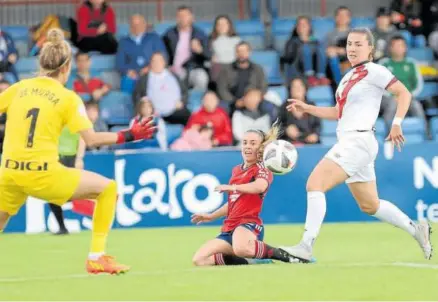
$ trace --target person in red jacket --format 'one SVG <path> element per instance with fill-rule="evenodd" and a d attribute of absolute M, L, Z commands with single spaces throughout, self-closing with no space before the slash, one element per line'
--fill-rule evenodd
<path fill-rule="evenodd" d="M 106 0 L 86 0 L 79 8 L 77 12 L 78 32 L 78 40 L 77 47 L 83 52 L 98 51 L 104 54 L 112 54 L 116 53 L 118 44 L 114 36 L 116 29 L 116 17 L 113 8 L 104 1 Z"/>
<path fill-rule="evenodd" d="M 231 122 L 229 117 L 226 112 L 222 108 L 218 107 L 219 100 L 216 94 L 211 91 L 207 91 L 203 98 L 203 104 L 200 110 L 192 114 L 186 126 L 186 129 L 203 125 L 210 123 L 212 124 L 214 130 L 213 143 L 214 146 L 226 146 L 231 145 L 233 140 L 232 135 Z"/>

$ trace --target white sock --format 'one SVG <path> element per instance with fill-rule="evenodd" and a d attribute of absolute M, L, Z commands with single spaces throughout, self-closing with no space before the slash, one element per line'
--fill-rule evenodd
<path fill-rule="evenodd" d="M 415 235 L 415 223 L 404 213 L 396 206 L 392 203 L 388 201 L 380 199 L 380 203 L 379 207 L 377 211 L 373 216 L 396 227 L 400 228 L 404 230 L 413 236 Z"/>
<path fill-rule="evenodd" d="M 105 254 L 103 253 L 89 253 L 88 258 L 89 260 L 93 260 L 93 261 L 97 260 L 103 255 Z"/>
<path fill-rule="evenodd" d="M 314 241 L 318 235 L 326 213 L 326 200 L 324 192 L 312 191 L 307 193 L 307 212 L 305 226 L 305 231 L 303 235 L 302 242 L 303 242 L 311 247 L 313 246 Z"/>

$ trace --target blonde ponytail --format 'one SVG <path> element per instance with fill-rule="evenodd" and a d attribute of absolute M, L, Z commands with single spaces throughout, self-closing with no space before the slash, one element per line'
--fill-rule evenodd
<path fill-rule="evenodd" d="M 49 76 L 54 77 L 58 76 L 62 67 L 70 63 L 72 56 L 71 52 L 71 48 L 67 41 L 64 39 L 64 35 L 62 31 L 57 28 L 53 28 L 48 31 L 46 41 L 43 46 L 39 55 L 40 75 L 45 76 Z"/>
<path fill-rule="evenodd" d="M 281 124 L 278 119 L 272 124 L 272 125 L 268 132 L 266 133 L 260 130 L 248 130 L 247 132 L 257 133 L 262 139 L 262 143 L 259 150 L 259 159 L 262 159 L 264 150 L 267 145 L 272 142 L 278 139 L 281 134 Z"/>

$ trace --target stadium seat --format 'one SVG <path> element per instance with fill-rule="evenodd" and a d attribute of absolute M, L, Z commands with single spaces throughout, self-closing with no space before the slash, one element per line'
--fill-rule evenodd
<path fill-rule="evenodd" d="M 296 24 L 296 20 L 294 19 L 274 19 L 272 23 L 272 34 L 274 41 L 274 48 L 281 53 L 283 53 L 285 45 L 290 36 L 292 31 Z"/>
<path fill-rule="evenodd" d="M 199 28 L 204 31 L 204 32 L 208 37 L 211 33 L 213 28 L 213 21 L 199 21 L 195 23 L 195 26 Z"/>
<path fill-rule="evenodd" d="M 19 55 L 19 57 L 25 57 L 29 55 L 29 49 L 28 42 L 26 41 L 16 41 L 15 44 L 17 50 Z"/>
<path fill-rule="evenodd" d="M 406 141 L 407 144 L 414 143 L 419 143 L 424 141 L 426 132 L 425 126 L 425 122 L 423 119 L 419 118 L 412 117 L 408 117 L 404 119 L 403 124 L 403 133 L 405 137 Z"/>
<path fill-rule="evenodd" d="M 271 91 L 275 93 L 277 93 L 280 98 L 283 104 L 287 99 L 288 97 L 288 92 L 287 87 L 283 86 L 272 86 L 268 88 L 268 92 Z"/>
<path fill-rule="evenodd" d="M 325 39 L 328 33 L 332 32 L 335 28 L 335 23 L 333 18 L 320 17 L 318 18 L 313 18 L 312 21 L 312 25 L 314 36 L 320 41 L 325 41 Z"/>
<path fill-rule="evenodd" d="M 420 93 L 416 98 L 416 99 L 421 100 L 426 100 L 438 95 L 438 83 L 432 82 L 425 82 L 422 90 Z"/>
<path fill-rule="evenodd" d="M 119 88 L 120 90 L 120 84 L 121 80 L 120 73 L 116 71 L 103 71 L 100 76 L 103 81 L 108 84 L 111 85 L 112 89 L 118 90 Z"/>
<path fill-rule="evenodd" d="M 78 94 L 80 97 L 84 102 L 88 102 L 91 101 L 92 97 L 90 94 L 86 93 L 78 93 Z"/>
<path fill-rule="evenodd" d="M 108 55 L 92 54 L 91 56 L 90 54 L 91 61 L 91 65 L 90 70 L 94 72 L 113 71 L 116 69 L 116 62 L 115 55 Z M 76 70 L 75 60 L 74 62 L 73 60 L 72 69 Z"/>
<path fill-rule="evenodd" d="M 376 131 L 375 133 L 376 137 L 379 142 L 384 142 L 386 137 L 387 133 L 386 125 L 383 119 L 379 118 L 380 119 L 377 119 L 375 126 Z"/>
<path fill-rule="evenodd" d="M 335 144 L 337 140 L 336 130 L 337 128 L 337 123 L 336 121 L 326 120 L 322 120 L 322 125 L 320 139 L 321 139 L 321 143 L 328 146 L 331 146 Z"/>
<path fill-rule="evenodd" d="M 182 125 L 172 124 L 166 124 L 166 133 L 167 137 L 168 145 L 172 144 L 174 141 L 180 137 L 181 137 L 184 128 Z"/>
<path fill-rule="evenodd" d="M 153 28 L 156 33 L 160 35 L 164 35 L 167 30 L 174 26 L 175 26 L 175 22 L 164 22 L 162 23 L 154 24 Z"/>
<path fill-rule="evenodd" d="M 438 141 L 438 117 L 433 117 L 430 121 L 430 132 L 432 136 L 432 138 L 436 141 Z"/>
<path fill-rule="evenodd" d="M 376 22 L 374 17 L 353 17 L 351 23 L 351 28 L 364 27 L 366 27 L 372 29 L 376 26 Z"/>
<path fill-rule="evenodd" d="M 438 108 L 430 108 L 426 109 L 426 115 L 430 117 L 438 116 Z"/>
<path fill-rule="evenodd" d="M 316 105 L 321 106 L 329 106 L 334 104 L 334 97 L 333 92 L 330 86 L 318 86 L 314 87 L 308 88 L 307 95 L 308 100 L 314 102 Z"/>
<path fill-rule="evenodd" d="M 258 64 L 262 66 L 269 85 L 277 85 L 285 83 L 280 72 L 279 57 L 278 53 L 275 51 L 254 51 L 252 54 L 251 60 Z"/>
<path fill-rule="evenodd" d="M 34 73 L 38 71 L 39 65 L 37 57 L 20 57 L 15 66 L 17 73 Z"/>
<path fill-rule="evenodd" d="M 202 102 L 202 98 L 205 92 L 196 90 L 191 90 L 190 92 L 189 90 L 188 109 L 192 112 L 198 111 L 201 106 Z"/>
<path fill-rule="evenodd" d="M 124 37 L 129 35 L 130 31 L 130 25 L 125 23 L 119 23 L 117 24 L 116 39 L 119 40 Z"/>
<path fill-rule="evenodd" d="M 241 37 L 242 41 L 243 40 L 250 43 L 250 44 L 254 50 L 261 50 L 265 48 L 265 30 L 264 26 L 262 22 L 258 20 L 238 20 L 234 21 L 234 23 L 237 34 Z"/>
<path fill-rule="evenodd" d="M 101 117 L 107 124 L 112 125 L 124 125 L 129 123 L 134 114 L 134 110 L 131 95 L 118 91 L 112 91 L 103 97 L 99 103 L 100 113 Z"/>
<path fill-rule="evenodd" d="M 433 50 L 427 47 L 423 47 L 425 48 L 412 48 L 408 49 L 407 56 L 412 58 L 418 61 L 418 63 L 427 64 L 431 64 L 434 59 Z"/>
<path fill-rule="evenodd" d="M 17 25 L 13 25 L 9 26 L 7 25 L 3 26 L 3 24 L 1 27 L 2 31 L 3 31 L 9 34 L 15 42 L 20 41 L 24 41 L 27 43 L 29 39 L 29 29 L 27 26 Z"/>

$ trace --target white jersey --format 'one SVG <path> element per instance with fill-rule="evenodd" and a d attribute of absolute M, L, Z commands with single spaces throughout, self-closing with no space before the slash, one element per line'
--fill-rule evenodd
<path fill-rule="evenodd" d="M 379 114 L 382 97 L 386 89 L 397 80 L 391 72 L 386 67 L 370 62 L 366 62 L 357 66 L 348 72 L 343 78 L 336 92 L 336 100 L 339 107 L 338 132 L 345 132 L 361 130 L 372 130 L 374 126 Z"/>

